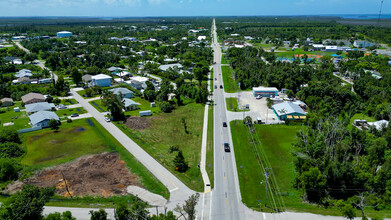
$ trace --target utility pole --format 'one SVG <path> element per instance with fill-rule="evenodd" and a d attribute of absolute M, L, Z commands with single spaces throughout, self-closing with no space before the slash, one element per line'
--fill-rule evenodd
<path fill-rule="evenodd" d="M 265 176 L 265 182 L 266 180 L 265 185 L 265 208 L 267 204 L 267 193 L 268 181 L 270 174 L 268 170 L 271 168 L 266 168 L 266 170 L 264 174 Z"/>

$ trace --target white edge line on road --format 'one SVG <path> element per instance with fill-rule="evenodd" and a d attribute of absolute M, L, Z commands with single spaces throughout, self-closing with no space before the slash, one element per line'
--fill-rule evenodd
<path fill-rule="evenodd" d="M 203 220 L 204 216 L 204 212 L 205 200 L 205 193 L 203 193 L 203 197 L 202 206 L 201 210 L 202 208 L 201 215 L 201 220 Z"/>

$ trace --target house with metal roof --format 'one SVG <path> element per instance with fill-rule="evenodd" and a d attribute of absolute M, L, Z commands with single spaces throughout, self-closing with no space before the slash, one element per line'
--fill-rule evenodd
<path fill-rule="evenodd" d="M 126 88 L 120 87 L 118 88 L 110 89 L 109 91 L 113 92 L 116 95 L 123 98 L 132 98 L 134 93 L 130 90 Z"/>
<path fill-rule="evenodd" d="M 60 119 L 57 115 L 56 113 L 49 111 L 40 111 L 28 116 L 30 117 L 29 118 L 32 126 L 35 127 L 40 127 L 44 128 L 49 127 L 49 121 L 53 119 L 57 121 L 61 120 Z"/>
<path fill-rule="evenodd" d="M 90 81 L 89 86 L 96 86 L 107 87 L 111 85 L 112 77 L 105 74 L 99 74 L 91 77 L 91 83 Z"/>
<path fill-rule="evenodd" d="M 34 113 L 40 111 L 49 111 L 55 108 L 55 105 L 53 103 L 43 102 L 37 102 L 39 103 L 34 103 L 25 105 L 26 111 L 28 113 Z"/>
<path fill-rule="evenodd" d="M 175 64 L 168 64 L 159 66 L 159 69 L 163 71 L 166 71 L 170 68 L 175 68 L 182 69 L 183 67 L 182 65 L 178 63 L 173 63 Z"/>
<path fill-rule="evenodd" d="M 31 77 L 33 75 L 31 70 L 25 69 L 23 69 L 19 71 L 15 74 L 15 77 L 19 78 L 24 77 Z"/>
<path fill-rule="evenodd" d="M 141 104 L 134 101 L 128 98 L 123 98 L 122 101 L 124 104 L 124 109 L 125 111 L 129 111 L 139 109 L 139 107 Z"/>
<path fill-rule="evenodd" d="M 307 112 L 306 112 L 298 105 L 291 102 L 283 102 L 285 103 L 281 103 L 273 105 L 272 108 L 279 120 L 302 120 L 306 118 L 306 116 Z"/>

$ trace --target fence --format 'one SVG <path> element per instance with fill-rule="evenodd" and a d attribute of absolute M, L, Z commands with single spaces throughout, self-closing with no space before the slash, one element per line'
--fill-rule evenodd
<path fill-rule="evenodd" d="M 29 128 L 18 130 L 18 132 L 19 134 L 24 133 L 26 133 L 34 131 L 40 130 L 43 128 L 40 126 L 36 126 L 34 127 Z"/>

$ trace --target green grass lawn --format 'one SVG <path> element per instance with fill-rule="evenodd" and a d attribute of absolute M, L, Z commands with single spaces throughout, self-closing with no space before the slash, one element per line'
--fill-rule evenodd
<path fill-rule="evenodd" d="M 85 93 L 86 95 L 85 90 L 81 90 L 76 92 L 78 93 L 78 94 L 82 96 L 82 97 L 87 99 L 97 97 L 101 96 L 98 94 L 91 97 L 84 97 Z"/>
<path fill-rule="evenodd" d="M 197 191 L 203 191 L 203 183 L 200 170 L 197 166 L 200 161 L 202 134 L 204 107 L 204 105 L 192 103 L 178 108 L 171 113 L 162 113 L 157 116 L 150 117 L 150 127 L 145 129 L 139 130 L 129 129 L 124 124 L 116 123 L 118 127 L 122 130 L 133 140 L 138 144 L 159 162 L 174 174 L 190 188 Z M 184 173 L 177 172 L 174 167 L 173 160 L 177 153 L 169 153 L 170 146 L 175 146 L 182 150 L 185 159 L 188 163 L 190 169 Z M 186 133 L 184 127 L 183 118 L 186 122 L 188 133 Z"/>
<path fill-rule="evenodd" d="M 68 105 L 73 105 L 79 103 L 74 99 L 62 99 L 61 102 L 61 104 Z"/>
<path fill-rule="evenodd" d="M 17 130 L 18 130 L 31 127 L 28 123 L 29 123 L 29 119 L 26 112 L 25 111 L 15 112 L 13 110 L 14 106 L 10 106 L 10 107 L 1 108 L 1 110 L 5 110 L 7 112 L 3 113 L 0 113 L 0 120 L 1 124 L 12 122 L 14 122 L 14 125 L 10 125 L 10 127 L 12 127 Z M 16 119 L 14 118 L 17 117 Z"/>
<path fill-rule="evenodd" d="M 223 79 L 224 87 L 225 92 L 229 93 L 233 93 L 238 92 L 239 88 L 238 89 L 238 85 L 236 82 L 233 78 L 233 71 L 231 67 L 229 66 L 224 66 L 220 67 L 222 68 Z"/>
<path fill-rule="evenodd" d="M 87 113 L 87 112 L 84 108 L 80 107 L 77 108 L 63 109 L 55 111 L 56 114 L 60 117 L 70 116 L 70 115 L 74 113 L 78 113 L 79 115 L 82 114 Z"/>
<path fill-rule="evenodd" d="M 300 48 L 298 49 L 293 50 L 295 51 L 290 50 L 286 50 L 283 52 L 275 52 L 277 57 L 294 58 L 294 55 L 299 54 L 316 55 L 324 56 L 327 55 L 332 56 L 330 55 L 336 54 L 336 52 L 332 52 L 316 51 L 304 51 L 304 50 Z M 339 56 L 345 57 L 346 53 L 343 53 Z M 280 50 L 279 48 L 278 50 Z"/>
<path fill-rule="evenodd" d="M 239 109 L 238 100 L 237 98 L 226 98 L 226 104 L 227 110 L 235 112 L 249 111 L 247 110 L 243 110 Z"/>
<path fill-rule="evenodd" d="M 113 137 L 93 118 L 76 120 L 71 123 L 63 123 L 58 132 L 47 129 L 22 134 L 22 140 L 27 152 L 21 160 L 22 165 L 31 166 L 31 169 L 37 169 L 71 161 L 81 156 L 104 152 L 118 152 L 122 160 L 124 160 L 131 171 L 140 177 L 140 182 L 144 187 L 150 191 L 161 195 L 168 199 L 169 193 L 162 183 L 161 183 L 135 158 Z M 56 203 L 51 204 L 56 206 Z"/>
<path fill-rule="evenodd" d="M 295 170 L 293 162 L 292 145 L 295 142 L 296 134 L 303 127 L 299 126 L 275 125 L 254 125 L 261 142 L 265 153 L 270 163 L 281 191 L 287 210 L 301 212 L 306 212 L 327 215 L 341 215 L 340 211 L 335 207 L 327 209 L 318 206 L 303 202 L 301 197 L 302 193 L 293 186 L 295 175 Z M 264 207 L 263 205 L 265 192 L 264 191 L 264 185 L 260 184 L 264 179 L 262 172 L 255 157 L 252 147 L 249 142 L 250 140 L 247 129 L 242 123 L 242 121 L 233 121 L 231 124 L 231 129 L 240 184 L 242 199 L 245 205 L 253 209 L 260 210 Z M 371 215 L 378 214 L 386 216 L 391 216 L 390 212 L 384 211 L 376 212 L 368 207 L 367 214 Z M 357 216 L 360 216 L 358 210 L 357 211 Z M 258 146 L 259 151 L 262 146 Z"/>
<path fill-rule="evenodd" d="M 130 116 L 139 116 L 139 113 L 140 111 L 151 110 L 152 114 L 156 114 L 161 113 L 161 112 L 160 108 L 156 107 L 151 107 L 151 103 L 148 101 L 139 97 L 135 97 L 131 99 L 136 102 L 141 104 L 137 110 L 127 111 L 126 110 L 125 115 Z M 102 105 L 102 103 L 101 99 L 97 99 L 99 100 L 90 101 L 90 104 L 94 107 L 100 112 L 107 112 L 107 108 L 106 107 Z"/>
<path fill-rule="evenodd" d="M 225 58 L 225 54 L 222 54 L 221 60 L 221 64 L 229 64 L 229 61 Z"/>
<path fill-rule="evenodd" d="M 214 124 L 213 117 L 214 119 L 213 115 L 214 109 L 213 111 L 213 106 L 209 106 L 208 113 L 208 122 L 207 139 L 207 143 L 206 162 L 206 170 L 208 174 L 212 189 L 214 186 L 214 145 L 213 126 Z"/>

